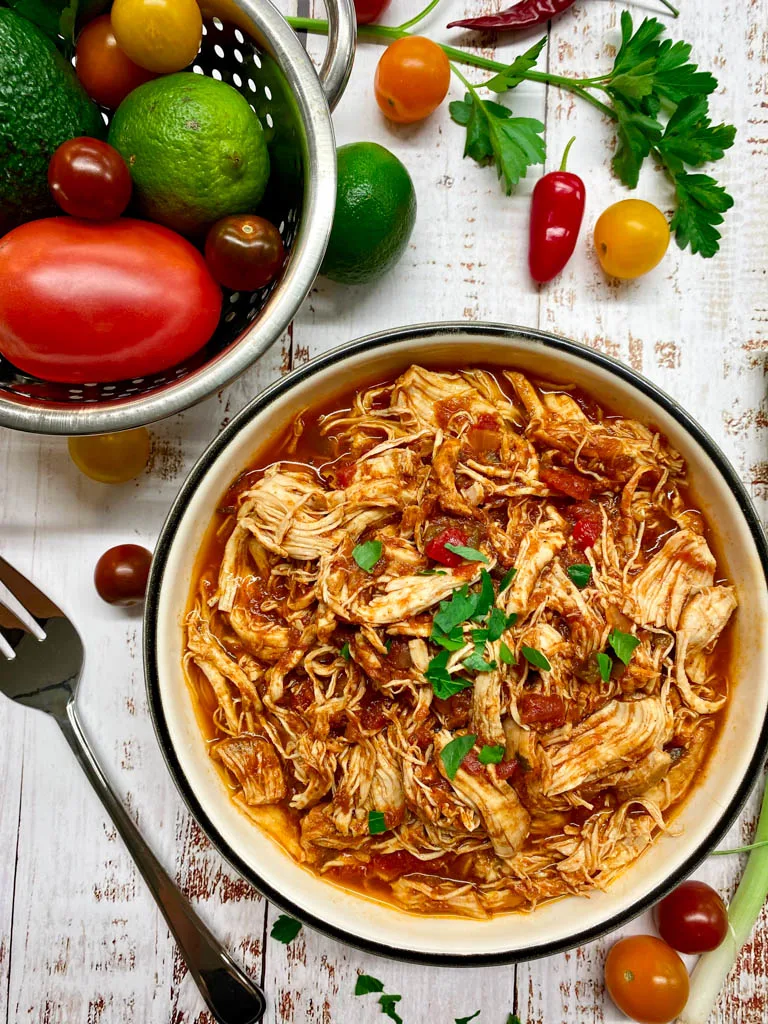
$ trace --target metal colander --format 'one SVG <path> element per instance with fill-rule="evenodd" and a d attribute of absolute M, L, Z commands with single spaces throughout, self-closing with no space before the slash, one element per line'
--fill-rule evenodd
<path fill-rule="evenodd" d="M 296 35 L 268 0 L 212 0 L 201 5 L 204 15 L 203 44 L 191 70 L 224 81 L 243 94 L 260 118 L 267 137 L 271 161 L 270 184 L 258 211 L 279 227 L 288 256 L 282 276 L 266 288 L 253 293 L 225 292 L 221 319 L 212 340 L 192 358 L 157 375 L 116 382 L 79 385 L 56 384 L 22 374 L 0 356 L 0 425 L 38 433 L 74 435 L 117 431 L 152 422 L 191 406 L 240 375 L 282 335 L 312 286 L 318 272 L 331 230 L 336 194 L 336 154 L 330 113 L 345 87 L 354 57 L 356 32 L 353 0 L 328 0 L 329 46 L 319 77 Z"/>

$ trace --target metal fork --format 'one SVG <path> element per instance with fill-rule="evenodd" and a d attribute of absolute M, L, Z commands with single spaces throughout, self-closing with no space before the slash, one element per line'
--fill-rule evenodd
<path fill-rule="evenodd" d="M 267 1005 L 263 991 L 241 970 L 193 910 L 144 841 L 107 780 L 84 733 L 77 714 L 76 697 L 84 660 L 83 643 L 74 625 L 49 598 L 0 557 L 0 581 L 11 595 L 11 600 L 0 590 L 0 656 L 0 692 L 19 703 L 52 715 L 65 736 L 73 752 L 116 827 L 155 898 L 212 1015 L 219 1024 L 258 1024 Z"/>

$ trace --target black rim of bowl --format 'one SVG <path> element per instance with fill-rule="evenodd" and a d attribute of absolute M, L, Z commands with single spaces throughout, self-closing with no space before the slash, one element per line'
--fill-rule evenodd
<path fill-rule="evenodd" d="M 566 939 L 497 953 L 453 954 L 421 952 L 361 938 L 314 916 L 263 880 L 227 843 L 212 824 L 188 782 L 173 747 L 162 706 L 157 665 L 157 623 L 160 593 L 168 555 L 178 526 L 191 499 L 213 463 L 235 437 L 257 415 L 296 384 L 360 352 L 404 342 L 456 335 L 503 339 L 512 337 L 565 353 L 611 372 L 660 406 L 687 431 L 712 460 L 737 501 L 752 536 L 768 586 L 768 545 L 752 501 L 732 466 L 718 446 L 676 401 L 624 364 L 584 345 L 533 329 L 492 323 L 449 322 L 407 326 L 365 336 L 321 355 L 275 382 L 254 398 L 210 444 L 189 473 L 166 518 L 156 545 L 148 587 L 144 620 L 144 657 L 148 702 L 158 741 L 171 775 L 188 808 L 223 858 L 272 903 L 315 929 L 339 941 L 377 955 L 426 965 L 474 967 L 518 963 L 563 952 L 591 941 L 614 930 L 647 910 L 691 873 L 721 841 L 741 811 L 759 775 L 768 750 L 768 708 L 755 750 L 740 786 L 708 836 L 666 880 L 641 899 L 597 925 L 574 933 Z M 404 932 L 409 918 L 404 914 Z"/>

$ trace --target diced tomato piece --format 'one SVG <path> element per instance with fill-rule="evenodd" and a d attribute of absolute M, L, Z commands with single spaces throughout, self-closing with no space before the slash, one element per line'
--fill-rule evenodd
<path fill-rule="evenodd" d="M 314 700 L 314 690 L 310 680 L 305 680 L 297 686 L 291 686 L 288 691 L 288 704 L 294 710 L 300 713 L 305 712 Z"/>
<path fill-rule="evenodd" d="M 360 723 L 363 729 L 367 731 L 380 730 L 386 727 L 389 723 L 389 719 L 385 713 L 392 705 L 392 701 L 384 697 L 380 696 L 367 701 L 361 709 L 359 716 Z"/>
<path fill-rule="evenodd" d="M 445 729 L 454 730 L 467 724 L 472 706 L 472 689 L 466 689 L 446 699 L 434 698 L 432 704 L 433 708 L 441 715 Z"/>
<path fill-rule="evenodd" d="M 496 772 L 498 779 L 507 780 L 517 771 L 518 765 L 517 760 L 505 760 L 496 765 Z"/>
<path fill-rule="evenodd" d="M 498 431 L 500 428 L 500 420 L 495 414 L 481 413 L 475 422 L 476 429 L 481 430 L 485 430 Z"/>
<path fill-rule="evenodd" d="M 470 774 L 475 775 L 483 775 L 486 771 L 486 766 L 481 763 L 475 750 L 471 749 L 465 756 L 461 763 L 461 768 Z"/>
<path fill-rule="evenodd" d="M 602 519 L 590 517 L 577 520 L 572 531 L 571 538 L 576 547 L 583 551 L 593 546 L 601 535 L 602 531 Z"/>
<path fill-rule="evenodd" d="M 355 471 L 356 465 L 355 463 L 349 463 L 345 465 L 339 465 L 334 467 L 338 487 L 345 488 L 350 484 Z"/>
<path fill-rule="evenodd" d="M 428 557 L 447 567 L 457 567 L 462 564 L 463 560 L 461 556 L 447 549 L 446 544 L 466 546 L 468 541 L 467 534 L 462 530 L 456 527 L 448 527 L 429 540 L 425 546 L 425 551 Z"/>
<path fill-rule="evenodd" d="M 587 500 L 592 494 L 594 485 L 591 481 L 578 474 L 568 470 L 555 467 L 542 467 L 539 471 L 539 477 L 548 486 L 579 501 Z"/>
<path fill-rule="evenodd" d="M 436 860 L 422 860 L 405 850 L 399 850 L 392 853 L 384 854 L 375 854 L 371 859 L 369 866 L 369 872 L 386 881 L 392 881 L 404 875 L 414 873 L 438 873 L 442 865 Z"/>
<path fill-rule="evenodd" d="M 555 727 L 565 724 L 565 707 L 562 698 L 558 695 L 553 695 L 531 692 L 523 695 L 518 702 L 518 710 L 522 724 L 530 724 L 537 723 Z"/>

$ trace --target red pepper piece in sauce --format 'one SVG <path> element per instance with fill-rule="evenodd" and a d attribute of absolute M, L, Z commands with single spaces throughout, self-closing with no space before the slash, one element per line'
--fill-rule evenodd
<path fill-rule="evenodd" d="M 428 557 L 447 567 L 457 567 L 462 564 L 463 560 L 461 556 L 447 549 L 445 545 L 450 544 L 456 546 L 466 546 L 468 542 L 467 534 L 457 527 L 448 527 L 429 540 L 425 546 L 425 552 Z"/>
<path fill-rule="evenodd" d="M 551 727 L 559 727 L 565 723 L 565 708 L 563 700 L 559 695 L 532 692 L 524 695 L 518 700 L 518 710 L 522 724 L 539 724 Z"/>
<path fill-rule="evenodd" d="M 533 193 L 530 223 L 529 266 L 532 278 L 539 283 L 549 282 L 562 271 L 573 254 L 584 214 L 586 193 L 584 183 L 579 176 L 566 170 L 567 156 L 574 141 L 572 137 L 565 149 L 560 169 L 545 175 L 537 182 Z"/>
<path fill-rule="evenodd" d="M 520 2 L 493 15 L 482 16 L 453 22 L 446 27 L 459 27 L 479 29 L 516 30 L 530 27 L 545 23 L 552 18 L 565 11 L 573 5 L 576 0 L 520 0 Z"/>
<path fill-rule="evenodd" d="M 592 494 L 594 487 L 593 483 L 585 477 L 571 471 L 554 467 L 541 467 L 539 471 L 539 478 L 548 486 L 579 501 L 587 500 Z"/>
<path fill-rule="evenodd" d="M 576 547 L 583 551 L 595 544 L 602 532 L 602 520 L 597 518 L 590 517 L 586 517 L 577 520 L 572 531 L 571 538 Z"/>

